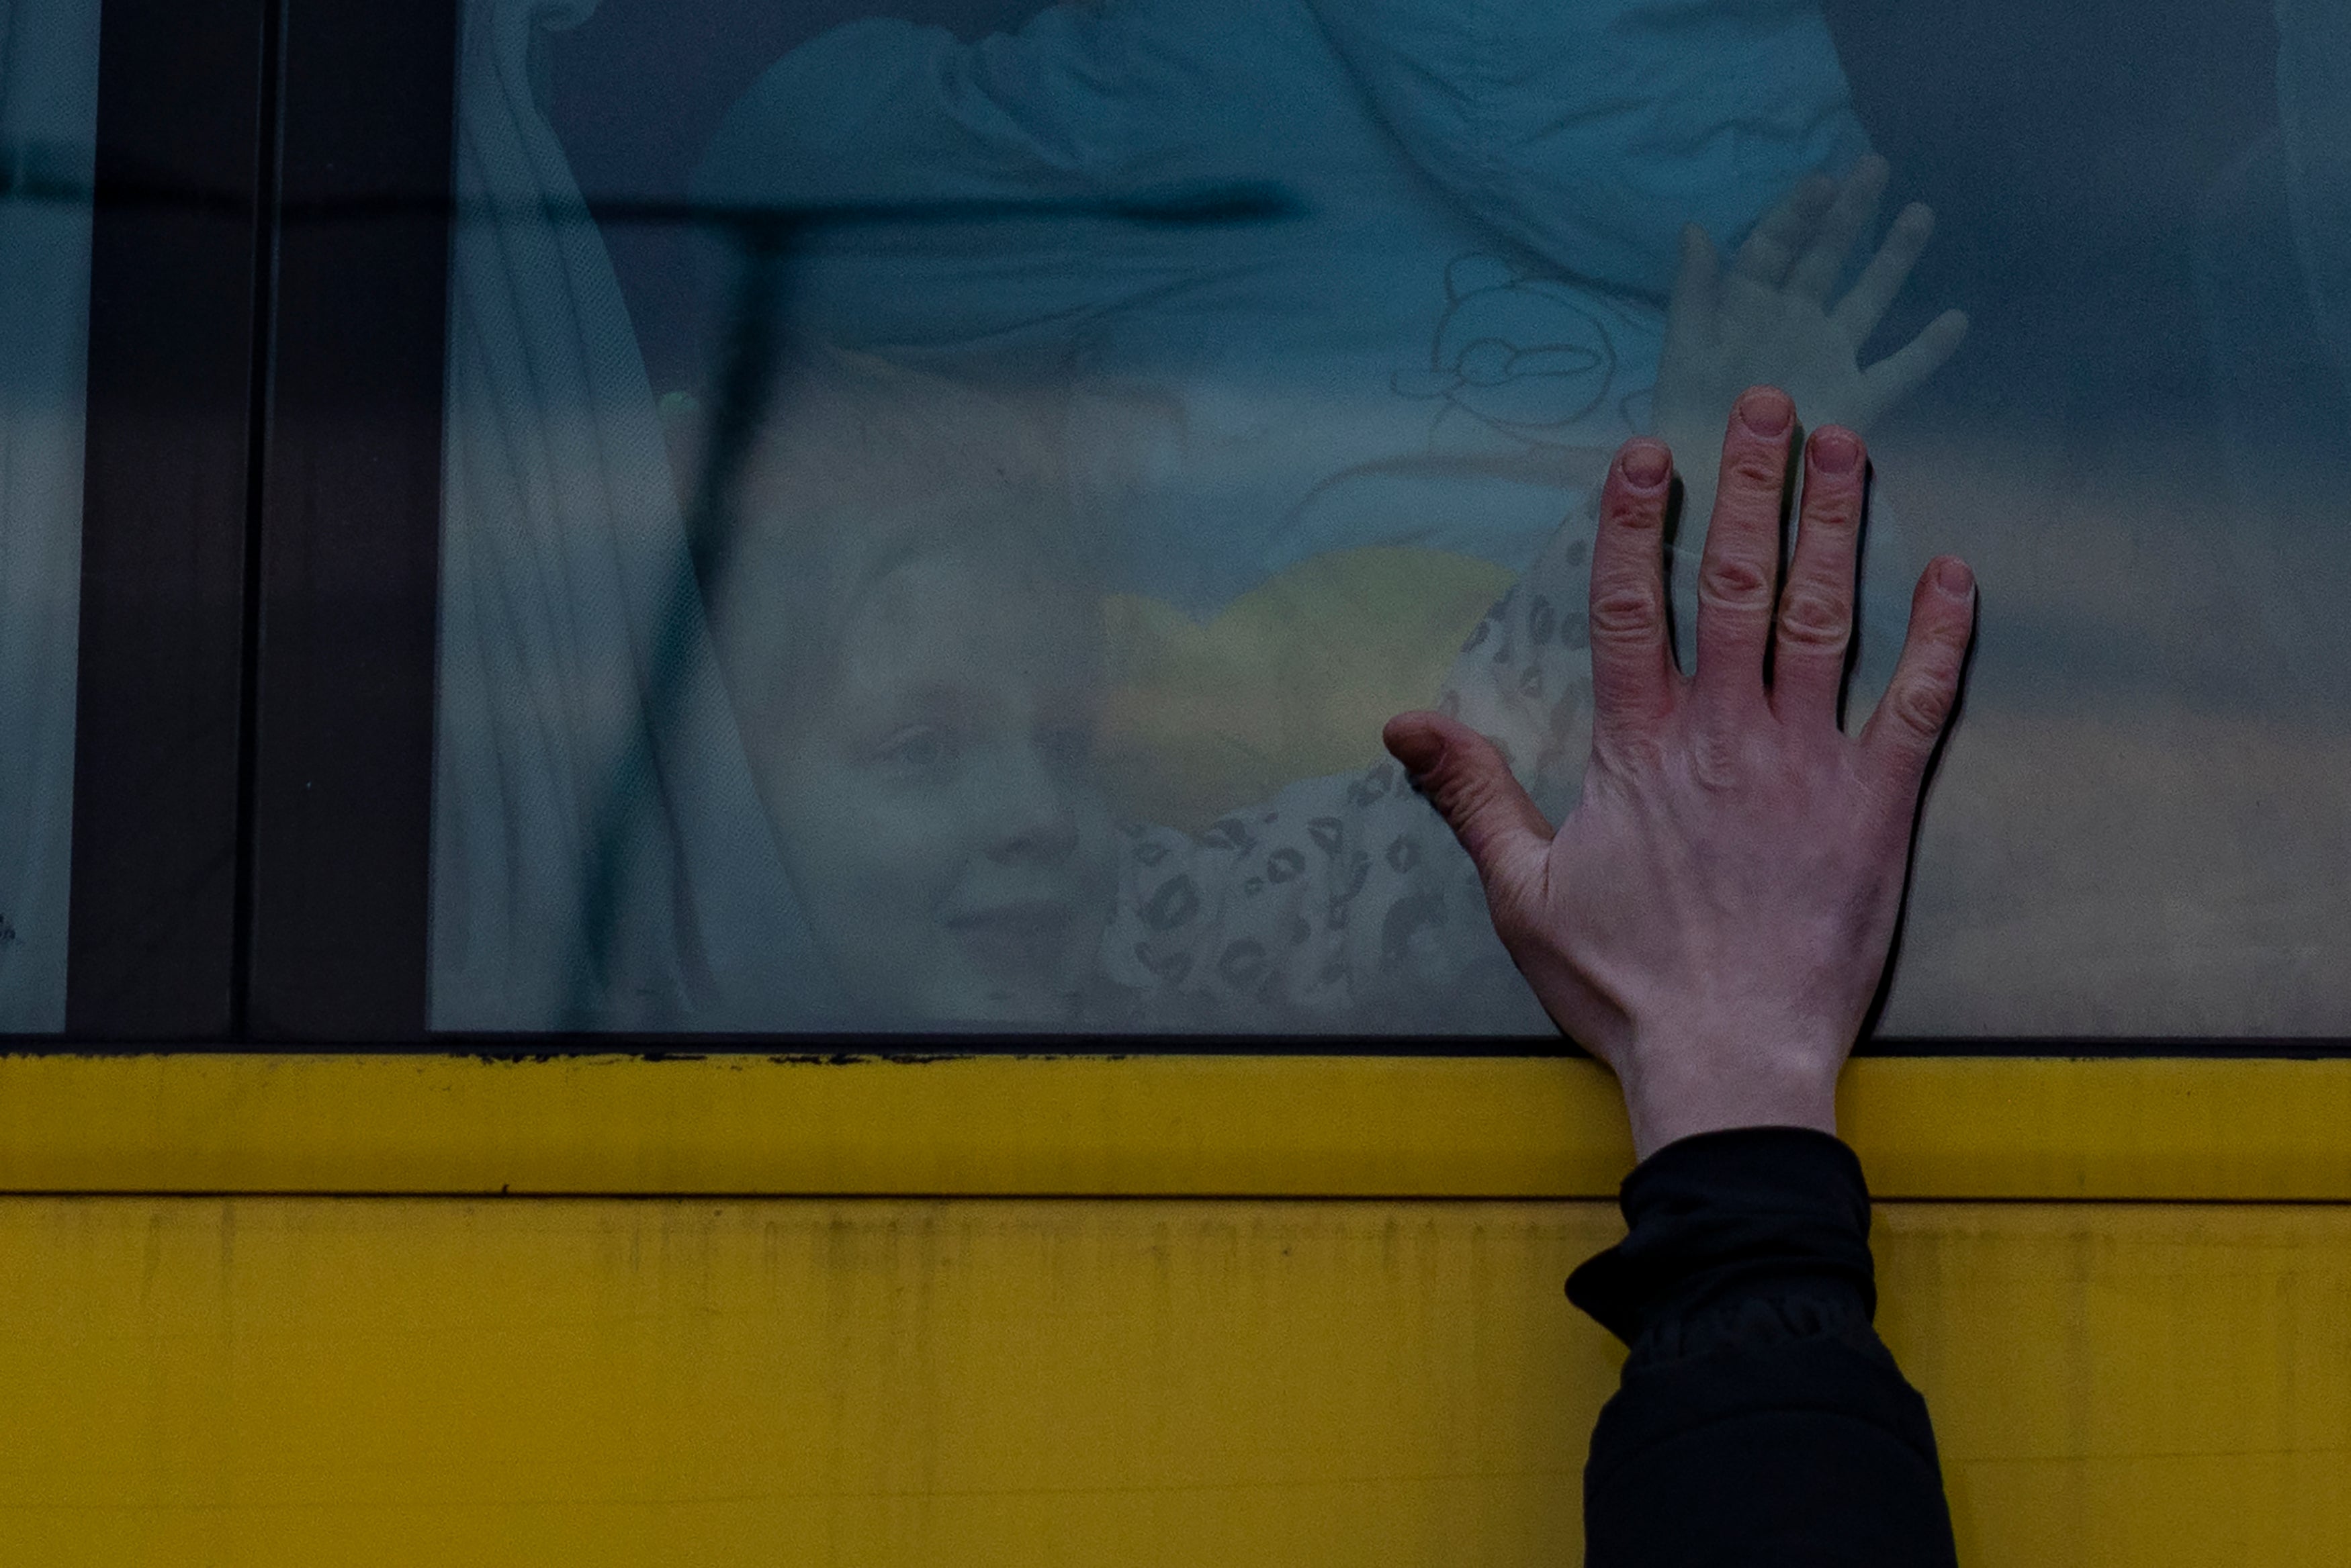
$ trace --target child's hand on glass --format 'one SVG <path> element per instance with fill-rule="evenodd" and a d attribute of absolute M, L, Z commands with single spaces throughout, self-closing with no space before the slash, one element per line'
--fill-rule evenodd
<path fill-rule="evenodd" d="M 1747 388 L 1761 383 L 1782 388 L 1813 422 L 1864 430 L 1947 362 L 1969 329 L 1964 313 L 1947 310 L 1904 347 L 1865 369 L 1858 355 L 1907 280 L 1934 230 L 1933 213 L 1916 202 L 1903 211 L 1852 288 L 1832 305 L 1829 297 L 1855 245 L 1871 223 L 1887 184 L 1888 164 L 1875 155 L 1862 159 L 1841 183 L 1823 174 L 1806 180 L 1761 220 L 1725 270 L 1709 238 L 1694 224 L 1684 230 L 1681 266 L 1672 295 L 1655 400 L 1655 434 L 1675 451 L 1708 451 L 1732 404 Z"/>

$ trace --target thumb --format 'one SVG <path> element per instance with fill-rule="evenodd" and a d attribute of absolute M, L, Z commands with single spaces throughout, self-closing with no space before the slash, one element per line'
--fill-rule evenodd
<path fill-rule="evenodd" d="M 1387 722 L 1382 737 L 1390 753 L 1410 772 L 1415 786 L 1428 799 L 1461 843 L 1487 888 L 1489 902 L 1500 904 L 1524 890 L 1529 878 L 1538 877 L 1553 828 L 1512 774 L 1500 750 L 1489 740 L 1457 720 L 1434 711 L 1419 711 L 1400 714 Z"/>

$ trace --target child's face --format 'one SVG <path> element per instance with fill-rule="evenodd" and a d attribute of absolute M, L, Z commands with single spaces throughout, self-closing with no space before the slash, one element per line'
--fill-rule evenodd
<path fill-rule="evenodd" d="M 848 625 L 827 691 L 803 693 L 790 732 L 747 736 L 782 852 L 818 937 L 858 1006 L 874 1017 L 1020 1024 L 1067 1022 L 1095 964 L 1113 893 L 1114 858 L 1107 809 L 1089 774 L 1098 679 L 1098 609 L 1092 599 L 1039 569 L 959 548 L 912 560 L 875 584 Z"/>

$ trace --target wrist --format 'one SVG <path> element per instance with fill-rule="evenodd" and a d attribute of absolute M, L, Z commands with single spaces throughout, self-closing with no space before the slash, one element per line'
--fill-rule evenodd
<path fill-rule="evenodd" d="M 1620 1077 L 1638 1158 L 1644 1159 L 1668 1144 L 1698 1134 L 1759 1127 L 1799 1127 L 1835 1135 L 1835 1087 L 1844 1053 L 1797 1046 L 1770 1047 L 1746 1040 L 1730 1045 L 1635 1048 Z"/>

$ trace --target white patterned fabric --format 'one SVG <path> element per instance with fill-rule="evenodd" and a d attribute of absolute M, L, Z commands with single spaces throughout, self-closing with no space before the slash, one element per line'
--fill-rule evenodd
<path fill-rule="evenodd" d="M 1553 1030 L 1494 935 L 1479 876 L 1450 832 L 1391 761 L 1355 774 L 1302 781 L 1196 834 L 1131 825 L 1121 840 L 1117 900 L 1102 956 L 1113 995 L 1128 999 L 1128 1020 L 1149 1027 L 1295 1033 L 1548 1034 Z M 1554 820 L 1575 804 L 1591 743 L 1587 515 L 1562 527 L 1524 578 L 1480 620 L 1455 661 L 1436 703 L 1494 740 Z"/>

